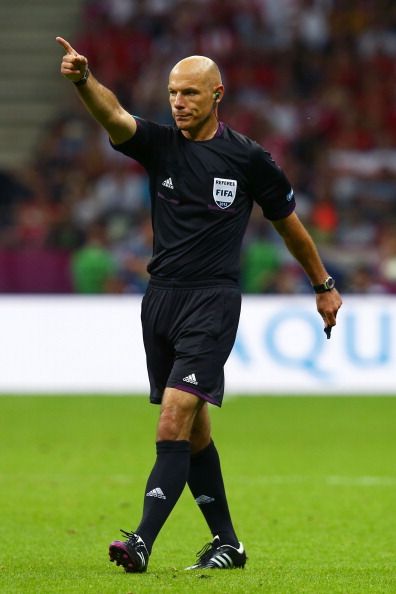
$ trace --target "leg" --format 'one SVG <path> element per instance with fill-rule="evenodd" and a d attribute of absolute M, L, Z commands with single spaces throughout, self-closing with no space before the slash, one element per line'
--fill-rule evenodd
<path fill-rule="evenodd" d="M 191 455 L 194 456 L 206 448 L 211 442 L 211 424 L 208 407 L 208 405 L 205 401 L 197 413 L 192 426 L 190 439 L 191 443 Z"/>
<path fill-rule="evenodd" d="M 191 459 L 188 484 L 196 502 L 199 506 L 214 537 L 218 536 L 220 544 L 227 544 L 238 547 L 238 539 L 234 530 L 229 511 L 218 453 L 214 443 L 211 439 L 211 428 L 207 404 L 205 403 L 195 417 L 191 434 Z"/>
<path fill-rule="evenodd" d="M 180 496 L 187 481 L 190 463 L 190 436 L 195 417 L 203 404 L 196 396 L 171 388 L 166 388 L 164 395 L 157 430 L 157 459 L 148 479 L 145 492 L 144 506 L 142 519 L 136 531 L 144 541 L 149 552 L 150 552 L 155 539 Z"/>
<path fill-rule="evenodd" d="M 197 415 L 203 407 L 205 403 L 196 396 L 178 389 L 172 388 L 166 388 L 164 394 L 161 406 L 160 416 L 157 428 L 157 442 L 165 440 L 176 441 L 183 440 L 190 441 L 192 429 Z"/>
<path fill-rule="evenodd" d="M 111 561 L 116 561 L 118 565 L 123 565 L 126 572 L 141 572 L 146 571 L 153 543 L 184 489 L 188 477 L 190 462 L 190 436 L 195 417 L 204 404 L 196 396 L 173 388 L 165 388 L 157 430 L 157 458 L 146 485 L 142 520 L 134 533 L 123 532 L 128 538 L 126 542 L 114 541 L 110 546 L 109 552 Z"/>

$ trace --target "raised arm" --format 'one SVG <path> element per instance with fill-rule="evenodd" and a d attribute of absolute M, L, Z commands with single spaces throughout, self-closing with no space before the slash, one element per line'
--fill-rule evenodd
<path fill-rule="evenodd" d="M 281 236 L 290 252 L 302 266 L 311 281 L 312 285 L 321 285 L 329 276 L 323 264 L 317 249 L 311 237 L 299 219 L 296 213 L 293 213 L 287 217 L 273 222 L 274 227 Z M 317 307 L 318 311 L 322 317 L 326 326 L 333 327 L 336 323 L 336 315 L 341 306 L 342 300 L 336 288 L 316 295 Z"/>
<path fill-rule="evenodd" d="M 63 48 L 65 52 L 61 65 L 61 74 L 74 83 L 80 83 L 74 85 L 82 102 L 91 114 L 107 131 L 111 139 L 114 144 L 119 144 L 133 137 L 136 131 L 136 122 L 132 115 L 127 112 L 121 105 L 115 95 L 108 89 L 98 82 L 88 68 L 88 61 L 86 57 L 79 54 L 70 44 L 70 43 L 61 37 L 57 37 L 56 40 Z"/>

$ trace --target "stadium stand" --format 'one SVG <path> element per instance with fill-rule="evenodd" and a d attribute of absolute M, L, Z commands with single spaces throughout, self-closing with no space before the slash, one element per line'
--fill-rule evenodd
<path fill-rule="evenodd" d="M 0 183 L 2 217 L 0 224 L 0 291 L 5 292 L 71 292 L 81 286 L 73 276 L 73 262 L 93 241 L 111 274 L 101 286 L 105 292 L 142 292 L 147 281 L 145 266 L 150 250 L 147 182 L 140 167 L 112 152 L 103 133 L 91 122 L 57 71 L 59 49 L 48 45 L 55 35 L 76 31 L 70 40 L 88 59 L 97 77 L 113 89 L 130 112 L 161 122 L 170 122 L 165 83 L 170 66 L 183 56 L 200 52 L 211 56 L 220 64 L 227 92 L 221 107 L 221 119 L 263 144 L 286 171 L 295 188 L 299 214 L 316 239 L 327 266 L 345 293 L 396 293 L 396 5 L 391 0 L 342 1 L 330 0 L 93 0 L 83 3 L 77 15 L 77 2 L 52 5 L 47 5 L 66 10 L 59 23 L 46 15 L 43 30 L 27 18 L 16 41 L 7 30 L 1 44 L 19 57 L 14 67 L 7 65 L 13 84 L 1 89 L 2 112 L 15 115 L 1 120 Z M 261 214 L 254 210 L 243 252 L 243 285 L 245 292 L 310 292 L 304 275 L 294 264 Z M 29 122 L 43 119 L 40 138 L 30 141 Z M 18 119 L 28 125 L 14 134 L 10 122 Z M 25 64 L 31 62 L 32 82 L 28 82 Z M 11 88 L 20 85 L 21 94 L 17 100 Z M 39 0 L 37 15 L 44 11 L 44 0 Z M 32 45 L 38 52 L 30 55 Z"/>
<path fill-rule="evenodd" d="M 50 0 L 38 0 L 34 2 L 5 0 L 0 3 L 0 65 L 3 81 L 0 87 L 0 167 L 22 164 L 30 159 L 40 128 L 59 108 L 59 104 L 64 88 L 58 77 L 54 76 L 57 71 L 53 53 L 53 41 L 54 31 L 60 29 L 71 35 L 75 32 L 83 0 L 69 0 L 65 2 L 54 2 Z"/>

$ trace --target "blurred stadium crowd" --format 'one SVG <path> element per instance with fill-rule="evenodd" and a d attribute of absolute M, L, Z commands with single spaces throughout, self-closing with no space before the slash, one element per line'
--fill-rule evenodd
<path fill-rule="evenodd" d="M 286 172 L 295 190 L 298 212 L 316 240 L 325 263 L 344 293 L 396 293 L 396 3 L 392 0 L 180 0 L 92 0 L 85 4 L 80 33 L 71 43 L 89 59 L 91 69 L 103 83 L 111 88 L 130 112 L 162 123 L 170 123 L 167 90 L 167 74 L 175 62 L 189 54 L 205 54 L 217 61 L 223 74 L 226 93 L 219 112 L 222 120 L 261 143 Z M 73 97 L 69 104 L 44 130 L 30 165 L 17 178 L 6 172 L 0 174 L 0 191 L 3 197 L 0 231 L 0 251 L 20 258 L 14 271 L 8 259 L 10 285 L 1 290 L 29 291 L 97 293 L 140 293 L 147 283 L 146 264 L 152 247 L 147 180 L 141 167 L 110 149 L 107 137 Z M 301 293 L 311 291 L 303 273 L 287 253 L 268 222 L 254 209 L 243 249 L 242 286 L 246 293 Z M 20 254 L 29 253 L 25 272 Z M 74 92 L 69 82 L 65 82 L 65 94 Z"/>

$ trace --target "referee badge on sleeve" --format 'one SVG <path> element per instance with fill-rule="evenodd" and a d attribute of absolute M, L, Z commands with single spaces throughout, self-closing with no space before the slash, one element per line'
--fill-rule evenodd
<path fill-rule="evenodd" d="M 232 179 L 214 178 L 213 189 L 213 197 L 215 202 L 220 208 L 225 209 L 229 207 L 234 201 L 236 196 L 237 185 L 237 181 Z"/>

